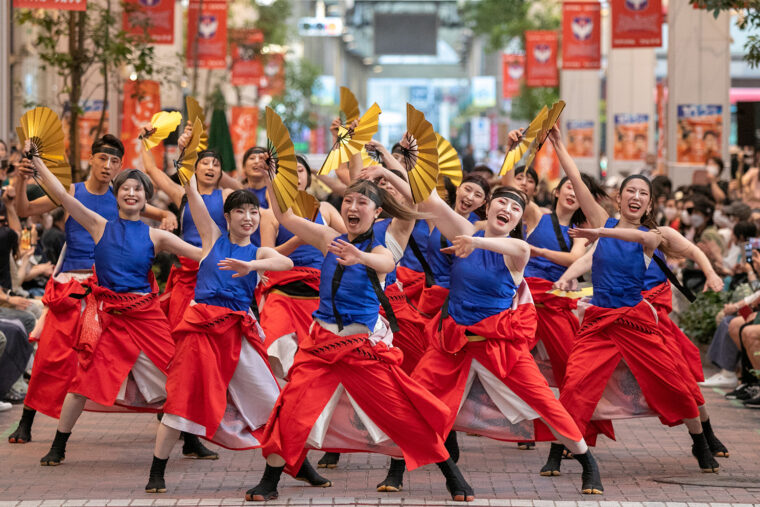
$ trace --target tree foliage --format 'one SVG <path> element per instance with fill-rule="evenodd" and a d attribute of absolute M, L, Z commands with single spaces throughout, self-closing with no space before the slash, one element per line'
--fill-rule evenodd
<path fill-rule="evenodd" d="M 731 0 L 689 0 L 691 5 L 704 9 L 710 12 L 717 18 L 721 13 L 726 12 L 734 11 L 738 12 L 738 18 L 737 23 L 740 29 L 750 31 L 744 46 L 745 53 L 744 58 L 750 67 L 754 68 L 760 66 L 760 35 L 757 34 L 760 29 L 760 0 L 749 0 L 745 1 Z"/>
<path fill-rule="evenodd" d="M 266 44 L 285 45 L 289 37 L 290 33 L 295 27 L 287 23 L 288 18 L 291 14 L 292 10 L 291 0 L 276 0 L 270 5 L 262 5 L 256 4 L 258 12 L 258 18 L 256 22 L 255 27 L 262 30 Z"/>
<path fill-rule="evenodd" d="M 321 69 L 307 60 L 302 59 L 298 61 L 286 61 L 286 84 L 284 94 L 274 97 L 270 105 L 281 117 L 291 131 L 295 131 L 304 127 L 313 128 L 317 125 L 310 107 L 312 94 L 316 85 L 318 77 L 321 73 Z"/>
<path fill-rule="evenodd" d="M 492 52 L 501 50 L 514 38 L 522 39 L 525 30 L 553 30 L 560 27 L 561 19 L 561 2 L 556 0 L 471 0 L 466 3 L 463 12 L 465 23 L 474 33 L 485 36 L 487 40 L 487 49 Z"/>

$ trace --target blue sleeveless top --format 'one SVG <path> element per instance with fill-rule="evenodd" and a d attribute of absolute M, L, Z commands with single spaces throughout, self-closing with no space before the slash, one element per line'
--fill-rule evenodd
<path fill-rule="evenodd" d="M 420 261 L 414 253 L 410 245 L 413 238 L 422 254 L 425 255 L 425 250 L 430 234 L 430 230 L 425 220 L 417 220 L 415 224 L 403 256 L 400 261 L 399 265 L 417 272 L 424 272 L 424 269 Z"/>
<path fill-rule="evenodd" d="M 646 269 L 643 247 L 640 243 L 625 241 L 613 238 L 599 237 L 593 256 L 592 273 L 593 293 L 591 304 L 599 307 L 608 308 L 633 307 L 643 299 L 641 293 L 644 288 L 644 277 Z M 612 228 L 619 222 L 616 218 L 608 218 L 604 228 Z"/>
<path fill-rule="evenodd" d="M 531 245 L 555 251 L 562 251 L 553 227 L 551 214 L 544 214 L 536 227 L 526 241 Z M 562 275 L 566 271 L 567 267 L 555 263 L 543 257 L 530 257 L 529 261 L 525 269 L 524 276 L 541 278 L 549 281 L 556 282 Z M 559 225 L 566 245 L 570 248 L 572 243 L 568 233 L 569 226 Z"/>
<path fill-rule="evenodd" d="M 321 267 L 324 257 L 321 251 L 313 246 L 308 244 L 303 244 L 294 250 L 289 256 L 295 266 L 300 266 L 318 269 Z M 275 243 L 278 246 L 283 244 L 294 236 L 291 232 L 281 225 L 279 227 Z M 325 223 L 321 213 L 318 213 L 314 223 L 321 224 Z"/>
<path fill-rule="evenodd" d="M 667 281 L 668 279 L 666 275 L 654 260 L 650 264 L 645 273 L 644 280 L 644 290 L 649 290 Z M 658 256 L 663 260 L 665 260 L 665 255 L 658 249 L 656 249 L 654 255 Z"/>
<path fill-rule="evenodd" d="M 219 228 L 223 236 L 227 234 L 227 223 L 224 214 L 224 203 L 222 190 L 217 188 L 213 190 L 211 194 L 200 195 L 212 219 Z M 182 215 L 182 239 L 191 244 L 198 247 L 202 247 L 202 242 L 196 226 L 193 220 L 189 206 L 185 204 Z"/>
<path fill-rule="evenodd" d="M 451 244 L 441 233 L 436 226 L 432 231 L 428 239 L 426 251 L 427 259 L 433 273 L 434 280 L 434 284 L 448 289 L 450 285 L 451 268 L 454 257 L 452 254 L 443 254 L 440 250 L 445 247 L 451 246 Z M 480 219 L 477 214 L 471 212 L 467 220 L 474 224 Z"/>
<path fill-rule="evenodd" d="M 155 256 L 155 248 L 150 236 L 150 227 L 141 221 L 134 221 L 118 218 L 115 220 L 107 222 L 103 235 L 94 250 L 95 266 L 99 285 L 118 293 L 135 292 L 149 293 L 152 289 L 148 276 Z"/>
<path fill-rule="evenodd" d="M 62 272 L 77 270 L 90 270 L 94 263 L 94 254 L 95 244 L 93 239 L 86 229 L 69 215 L 65 223 L 66 252 L 61 268 Z M 111 188 L 103 195 L 92 194 L 87 190 L 84 182 L 74 183 L 74 197 L 88 209 L 98 214 L 108 221 L 116 220 L 118 216 L 118 207 L 116 199 Z"/>
<path fill-rule="evenodd" d="M 455 257 L 452 265 L 448 311 L 450 316 L 460 325 L 473 325 L 485 319 L 510 308 L 517 289 L 510 272 L 505 263 L 503 255 L 492 251 L 477 248 L 466 258 Z M 484 237 L 484 231 L 479 231 L 473 236 L 478 237 Z"/>
<path fill-rule="evenodd" d="M 265 209 L 269 209 L 269 204 L 266 197 L 266 193 L 267 187 L 265 186 L 259 189 L 249 188 L 246 189 L 256 195 L 257 199 L 258 199 L 260 208 Z"/>
<path fill-rule="evenodd" d="M 194 298 L 196 302 L 223 307 L 236 311 L 247 311 L 251 304 L 257 281 L 257 274 L 254 270 L 246 276 L 233 278 L 234 271 L 223 271 L 218 268 L 217 263 L 227 257 L 247 261 L 252 260 L 256 258 L 258 248 L 252 244 L 240 246 L 229 241 L 228 234 L 219 237 L 210 251 L 200 264 Z"/>
<path fill-rule="evenodd" d="M 345 267 L 337 294 L 332 293 L 332 282 L 335 271 L 338 265 L 336 255 L 328 251 L 321 267 L 320 294 L 319 308 L 314 312 L 313 317 L 329 323 L 337 323 L 333 313 L 332 301 L 335 300 L 335 305 L 341 317 L 344 326 L 354 323 L 362 324 L 373 331 L 378 319 L 380 303 L 369 279 L 365 266 L 361 263 Z M 367 249 L 370 239 L 366 239 L 354 246 L 363 251 Z M 370 250 L 381 244 L 375 237 L 371 245 Z M 348 235 L 344 234 L 335 239 L 348 240 Z"/>
<path fill-rule="evenodd" d="M 387 230 L 393 219 L 387 218 L 389 219 L 383 219 L 374 223 L 373 230 L 375 237 L 380 244 L 387 248 L 386 237 Z M 395 267 L 394 270 L 386 274 L 385 281 L 385 288 L 396 282 L 397 278 Z"/>

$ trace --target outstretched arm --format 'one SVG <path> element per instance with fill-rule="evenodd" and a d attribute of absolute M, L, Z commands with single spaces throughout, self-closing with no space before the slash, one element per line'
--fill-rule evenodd
<path fill-rule="evenodd" d="M 591 270 L 593 261 L 593 256 L 594 248 L 591 248 L 581 257 L 568 267 L 564 274 L 554 283 L 554 287 L 563 290 L 574 290 L 573 282 L 578 278 Z"/>
<path fill-rule="evenodd" d="M 221 231 L 211 217 L 205 204 L 197 189 L 196 175 L 193 175 L 189 182 L 184 187 L 184 191 L 187 196 L 187 202 L 194 222 L 201 238 L 202 244 L 202 257 L 208 254 L 216 241 L 221 235 Z"/>
<path fill-rule="evenodd" d="M 229 258 L 224 259 L 218 262 L 219 269 L 225 271 L 236 271 L 232 276 L 234 278 L 245 276 L 253 271 L 263 272 L 268 271 L 285 271 L 293 268 L 293 264 L 292 260 L 285 256 L 280 254 L 272 248 L 262 247 L 257 249 L 256 259 L 245 261 L 239 259 Z"/>
<path fill-rule="evenodd" d="M 436 191 L 432 191 L 428 199 L 418 205 L 419 211 L 432 214 L 431 220 L 434 224 L 449 241 L 453 241 L 457 236 L 472 236 L 476 231 L 476 227 L 465 218 L 461 216 L 448 206 L 440 197 Z"/>
<path fill-rule="evenodd" d="M 328 251 L 334 254 L 338 257 L 338 263 L 345 266 L 358 264 L 362 264 L 374 270 L 379 274 L 387 274 L 395 268 L 395 263 L 392 253 L 385 247 L 378 245 L 369 252 L 364 252 L 351 243 L 340 239 L 334 239 L 328 247 Z"/>
<path fill-rule="evenodd" d="M 516 238 L 500 237 L 476 237 L 463 235 L 455 238 L 451 248 L 456 255 L 460 257 L 467 257 L 476 248 L 492 251 L 503 255 L 507 266 L 513 271 L 522 271 L 530 258 L 530 246 L 524 241 Z"/>
<path fill-rule="evenodd" d="M 585 242 L 577 241 L 579 242 L 574 242 L 570 252 L 557 251 L 545 248 L 536 247 L 531 245 L 531 256 L 538 256 L 543 257 L 556 264 L 563 266 L 569 266 L 584 254 L 586 250 Z"/>
<path fill-rule="evenodd" d="M 28 180 L 34 172 L 33 162 L 23 157 L 18 168 L 18 175 L 15 180 L 16 197 L 14 198 L 17 215 L 21 217 L 25 217 L 42 214 L 51 211 L 57 207 L 49 197 L 45 195 L 30 202 L 28 200 L 26 190 Z M 73 185 L 71 185 L 70 190 L 71 195 L 73 195 Z"/>
<path fill-rule="evenodd" d="M 203 256 L 201 248 L 191 245 L 172 233 L 162 230 L 154 228 L 150 228 L 150 237 L 154 245 L 154 249 L 156 253 L 164 251 L 189 258 L 198 262 L 202 260 Z"/>
<path fill-rule="evenodd" d="M 568 234 L 573 238 L 583 238 L 587 240 L 587 246 L 601 237 L 613 238 L 642 244 L 646 250 L 650 252 L 654 251 L 660 244 L 663 238 L 662 234 L 657 230 L 642 231 L 637 229 L 623 228 L 602 228 L 586 229 L 581 228 L 569 229 Z"/>
<path fill-rule="evenodd" d="M 709 260 L 703 251 L 693 243 L 689 241 L 677 231 L 669 227 L 660 227 L 659 229 L 662 234 L 664 246 L 676 256 L 690 259 L 696 263 L 706 276 L 706 282 L 704 287 L 704 291 L 711 290 L 718 292 L 723 290 L 723 280 L 718 276 Z"/>

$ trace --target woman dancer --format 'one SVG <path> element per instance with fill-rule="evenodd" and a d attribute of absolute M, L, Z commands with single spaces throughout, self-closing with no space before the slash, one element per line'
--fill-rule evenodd
<path fill-rule="evenodd" d="M 262 246 L 275 248 L 278 252 L 289 257 L 294 263 L 293 269 L 265 274 L 266 280 L 259 285 L 263 299 L 260 310 L 260 318 L 265 337 L 265 347 L 269 355 L 269 360 L 276 377 L 284 380 L 292 363 L 300 340 L 307 336 L 313 313 L 319 305 L 320 268 L 324 258 L 322 252 L 310 245 L 306 244 L 273 219 L 261 223 L 261 240 Z M 345 234 L 345 227 L 338 211 L 328 203 L 322 201 L 314 223 L 327 225 L 340 232 Z M 299 190 L 305 190 L 310 187 L 312 175 L 308 164 L 304 157 L 297 155 L 298 185 Z"/>
<path fill-rule="evenodd" d="M 516 228 L 519 233 L 525 201 L 524 193 L 510 187 L 502 187 L 495 190 L 488 204 L 485 230 L 477 232 L 474 225 L 451 209 L 434 193 L 421 206 L 422 210 L 432 213 L 434 223 L 454 245 L 452 249 L 457 256 L 452 264 L 450 294 L 439 318 L 431 320 L 432 346 L 421 360 L 412 377 L 439 397 L 452 410 L 445 423 L 446 430 L 466 426 L 468 431 L 500 439 L 516 439 L 509 427 L 523 421 L 533 421 L 532 429 L 535 439 L 546 440 L 558 439 L 568 447 L 583 467 L 582 492 L 586 494 L 601 494 L 603 490 L 597 465 L 575 423 L 555 397 L 527 348 L 536 330 L 536 314 L 523 278 L 523 271 L 529 259 L 529 246 L 523 241 L 509 236 Z M 509 421 L 494 432 L 468 425 L 458 417 L 468 400 L 476 376 L 498 409 L 500 418 Z"/>
<path fill-rule="evenodd" d="M 387 322 L 379 318 L 378 307 L 386 304 L 382 286 L 385 275 L 395 267 L 393 255 L 374 238 L 372 225 L 382 211 L 409 220 L 415 217 L 411 211 L 399 205 L 372 182 L 360 179 L 346 190 L 340 212 L 348 233 L 343 236 L 329 227 L 274 210 L 277 220 L 302 239 L 325 253 L 320 288 L 320 305 L 314 316 L 309 338 L 302 342 L 290 373 L 290 381 L 285 387 L 267 425 L 262 450 L 267 459 L 266 469 L 260 483 L 246 492 L 246 499 L 261 501 L 276 498 L 279 478 L 285 465 L 297 469 L 305 456 L 305 446 L 326 448 L 339 452 L 376 450 L 398 453 L 388 440 L 397 444 L 412 469 L 435 461 L 446 477 L 446 484 L 454 500 L 472 500 L 475 496 L 444 448 L 441 423 L 447 414 L 443 405 L 404 373 L 399 367 L 401 353 L 390 344 L 391 335 Z M 361 417 L 365 432 L 346 424 L 349 417 Z M 350 408 L 337 416 L 336 402 L 342 399 Z M 367 438 L 375 444 L 367 447 Z"/>
<path fill-rule="evenodd" d="M 118 219 L 108 221 L 68 194 L 38 156 L 34 156 L 33 163 L 42 180 L 74 220 L 84 227 L 94 240 L 94 260 L 99 284 L 92 286 L 94 301 L 88 304 L 82 326 L 83 332 L 79 342 L 87 350 L 79 355 L 80 366 L 63 403 L 55 438 L 50 450 L 41 460 L 42 465 L 58 465 L 64 460 L 66 443 L 87 399 L 106 406 L 117 404 L 135 407 L 158 407 L 165 398 L 165 371 L 174 351 L 166 318 L 159 308 L 155 283 L 151 275 L 151 265 L 157 251 L 165 251 L 198 259 L 201 250 L 184 242 L 169 232 L 151 228 L 140 221 L 140 213 L 153 191 L 149 179 L 137 169 L 121 172 L 114 181 L 114 191 L 119 211 Z"/>
<path fill-rule="evenodd" d="M 565 372 L 565 378 L 560 391 L 560 400 L 573 416 L 581 430 L 585 430 L 609 379 L 620 360 L 624 359 L 640 386 L 647 403 L 666 424 L 686 424 L 693 441 L 692 451 L 704 472 L 715 472 L 720 468 L 711 453 L 700 423 L 697 405 L 683 378 L 678 362 L 674 360 L 658 327 L 656 313 L 649 303 L 642 298 L 644 276 L 651 256 L 664 238 L 651 222 L 652 190 L 650 180 L 640 175 L 631 175 L 622 182 L 616 199 L 621 215 L 620 220 L 610 218 L 583 183 L 578 170 L 562 142 L 558 127 L 554 126 L 549 136 L 563 168 L 570 180 L 593 233 L 580 232 L 588 237 L 601 237 L 596 246 L 568 268 L 555 284 L 559 289 L 568 290 L 572 281 L 593 267 L 592 276 L 594 294 L 572 348 Z M 642 224 L 650 226 L 654 231 L 640 231 Z"/>

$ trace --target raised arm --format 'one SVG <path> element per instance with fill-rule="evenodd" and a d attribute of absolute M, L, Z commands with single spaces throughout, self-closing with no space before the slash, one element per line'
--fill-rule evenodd
<path fill-rule="evenodd" d="M 140 152 L 141 158 L 145 172 L 157 188 L 168 195 L 175 206 L 180 207 L 184 193 L 183 187 L 176 183 L 163 171 L 156 166 L 152 153 L 144 148 L 141 142 Z"/>
<path fill-rule="evenodd" d="M 222 171 L 222 175 L 219 181 L 219 186 L 223 188 L 227 188 L 235 190 L 244 189 L 244 187 L 240 181 L 232 177 L 228 174 Z"/>
<path fill-rule="evenodd" d="M 342 234 L 346 234 L 347 230 L 339 211 L 333 206 L 330 203 L 322 201 L 320 204 L 320 212 L 325 224 Z"/>
<path fill-rule="evenodd" d="M 688 240 L 677 231 L 670 227 L 660 227 L 659 229 L 663 237 L 663 246 L 675 256 L 688 258 L 696 263 L 706 276 L 705 291 L 710 290 L 718 292 L 723 290 L 723 280 L 718 276 L 709 260 L 703 251 L 693 243 Z"/>
<path fill-rule="evenodd" d="M 597 203 L 593 195 L 582 180 L 580 172 L 568 151 L 561 138 L 561 132 L 556 124 L 550 132 L 549 139 L 552 143 L 559 160 L 561 167 L 572 183 L 575 194 L 588 221 L 588 223 L 594 227 L 602 227 L 609 216 L 602 206 Z"/>
<path fill-rule="evenodd" d="M 508 135 L 506 147 L 506 154 L 518 143 L 523 132 L 525 128 L 519 128 L 521 129 L 516 129 L 509 132 Z M 510 170 L 504 174 L 501 178 L 500 184 L 505 186 L 509 186 L 516 187 L 517 185 L 514 170 Z"/>
<path fill-rule="evenodd" d="M 26 193 L 28 179 L 32 176 L 34 169 L 32 162 L 23 157 L 18 168 L 19 173 L 15 179 L 14 186 L 16 190 L 15 206 L 18 216 L 25 217 L 42 214 L 51 211 L 57 207 L 50 198 L 46 195 L 29 202 Z M 73 184 L 69 190 L 73 196 Z"/>
<path fill-rule="evenodd" d="M 503 255 L 506 265 L 513 271 L 522 271 L 526 265 L 530 257 L 530 246 L 524 241 L 519 239 L 506 237 L 477 237 L 460 235 L 454 239 L 452 248 L 454 253 L 460 257 L 467 257 L 476 248 L 492 251 Z"/>
<path fill-rule="evenodd" d="M 340 235 L 337 231 L 327 225 L 318 224 L 297 216 L 289 209 L 286 213 L 282 213 L 277 205 L 275 200 L 272 197 L 270 201 L 276 203 L 270 208 L 273 212 L 277 221 L 292 233 L 303 241 L 319 249 L 324 255 L 327 251 L 329 246 L 333 239 Z M 271 181 L 268 181 L 268 193 L 272 195 Z"/>
<path fill-rule="evenodd" d="M 211 217 L 202 198 L 197 189 L 196 175 L 193 175 L 189 182 L 184 187 L 184 191 L 187 196 L 187 202 L 195 224 L 201 238 L 202 244 L 202 256 L 206 256 L 222 233 Z"/>
<path fill-rule="evenodd" d="M 472 236 L 476 231 L 476 227 L 465 218 L 461 216 L 448 206 L 440 197 L 436 191 L 432 191 L 430 197 L 418 205 L 419 211 L 433 215 L 431 219 L 434 224 L 449 241 L 453 241 L 457 236 Z"/>

